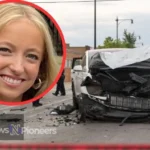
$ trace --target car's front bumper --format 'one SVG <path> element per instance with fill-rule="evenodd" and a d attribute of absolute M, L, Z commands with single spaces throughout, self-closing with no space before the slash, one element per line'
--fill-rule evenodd
<path fill-rule="evenodd" d="M 104 118 L 108 117 L 115 118 L 127 118 L 125 117 L 134 118 L 145 117 L 149 117 L 150 111 L 150 101 L 148 98 L 147 100 L 145 99 L 121 97 L 110 96 L 107 100 L 102 100 L 94 96 L 85 94 L 82 94 L 82 95 L 79 102 L 80 108 L 80 112 L 84 114 L 86 116 L 94 118 Z"/>

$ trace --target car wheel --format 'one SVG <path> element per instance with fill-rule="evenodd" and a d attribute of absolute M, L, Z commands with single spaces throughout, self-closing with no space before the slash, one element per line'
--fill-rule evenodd
<path fill-rule="evenodd" d="M 72 82 L 72 93 L 73 97 L 72 95 L 73 101 L 73 106 L 76 108 L 74 109 L 79 109 L 78 101 L 76 95 L 75 94 L 75 90 L 73 80 Z"/>

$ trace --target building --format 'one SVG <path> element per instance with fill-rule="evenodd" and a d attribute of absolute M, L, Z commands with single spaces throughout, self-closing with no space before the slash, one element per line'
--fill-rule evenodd
<path fill-rule="evenodd" d="M 90 50 L 90 46 L 80 47 L 71 47 L 70 44 L 66 44 L 66 50 L 67 48 L 66 53 L 66 57 L 65 72 L 65 82 L 71 82 L 71 69 L 72 61 L 74 57 L 82 57 L 84 55 L 85 51 Z"/>

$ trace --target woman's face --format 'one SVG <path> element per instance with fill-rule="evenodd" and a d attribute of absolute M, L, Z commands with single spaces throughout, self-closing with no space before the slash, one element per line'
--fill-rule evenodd
<path fill-rule="evenodd" d="M 31 21 L 26 18 L 24 18 L 11 22 L 4 27 L 0 32 L 0 100 L 7 101 L 21 101 L 24 92 L 28 90 L 28 89 L 32 87 L 38 75 L 40 65 L 44 51 L 44 44 L 43 37 L 40 31 Z"/>

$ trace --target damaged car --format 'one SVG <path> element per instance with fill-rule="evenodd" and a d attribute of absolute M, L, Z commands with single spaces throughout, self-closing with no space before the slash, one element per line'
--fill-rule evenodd
<path fill-rule="evenodd" d="M 122 48 L 100 49 L 90 50 L 86 51 L 84 56 L 80 58 L 74 58 L 73 60 L 71 74 L 72 82 L 73 104 L 76 109 L 78 109 L 82 120 L 85 120 L 86 117 L 99 118 L 103 119 L 106 118 L 122 118 L 124 123 L 126 119 L 130 118 L 149 117 L 150 111 L 150 47 L 131 48 Z"/>

